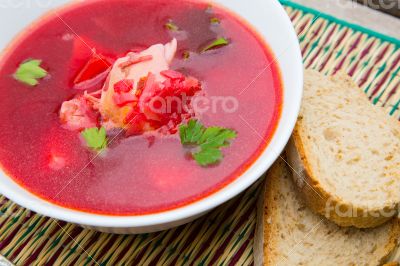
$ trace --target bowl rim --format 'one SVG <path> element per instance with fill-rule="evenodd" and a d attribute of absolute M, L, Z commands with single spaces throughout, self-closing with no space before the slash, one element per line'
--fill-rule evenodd
<path fill-rule="evenodd" d="M 39 214 L 56 219 L 91 227 L 116 228 L 136 228 L 157 226 L 184 220 L 207 212 L 238 195 L 262 177 L 264 173 L 268 170 L 284 149 L 290 137 L 296 122 L 299 113 L 303 91 L 303 65 L 300 45 L 297 38 L 297 35 L 289 18 L 283 7 L 278 0 L 271 0 L 270 3 L 279 16 L 283 17 L 285 25 L 282 25 L 288 33 L 289 42 L 293 42 L 296 53 L 292 54 L 293 58 L 292 64 L 296 70 L 296 76 L 292 77 L 298 84 L 299 98 L 291 101 L 291 109 L 293 110 L 290 117 L 281 117 L 277 125 L 281 125 L 283 120 L 286 119 L 285 133 L 277 138 L 272 138 L 264 150 L 247 170 L 226 186 L 199 200 L 184 206 L 175 209 L 149 214 L 133 216 L 121 216 L 105 215 L 81 211 L 68 208 L 52 203 L 35 195 L 22 187 L 18 184 L 1 169 L 0 172 L 6 176 L 26 193 L 14 193 L 6 188 L 6 186 L 0 186 L 0 193 L 11 200 L 22 206 Z M 37 25 L 53 12 L 57 10 L 61 11 L 74 6 L 83 1 L 72 1 L 46 12 L 36 19 L 35 22 L 16 35 L 4 50 L 3 54 L 33 25 Z M 231 12 L 246 22 L 263 38 L 264 38 L 259 29 L 249 22 L 239 13 L 232 10 L 229 5 L 221 4 L 219 0 L 211 0 L 212 3 Z M 273 142 L 279 153 L 272 154 L 269 148 Z M 260 164 L 259 162 L 266 153 L 270 153 L 266 161 Z M 282 112 L 287 108 L 286 98 L 283 99 Z M 235 182 L 240 179 L 244 179 L 240 184 Z M 285 74 L 282 70 L 282 81 Z M 283 88 L 285 91 L 285 86 L 283 83 Z M 276 136 L 276 130 L 273 136 Z M 35 200 L 30 199 L 33 196 Z"/>

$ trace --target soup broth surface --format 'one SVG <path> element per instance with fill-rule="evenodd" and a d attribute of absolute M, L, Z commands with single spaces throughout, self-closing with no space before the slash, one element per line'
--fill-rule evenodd
<path fill-rule="evenodd" d="M 19 38 L 5 53 L 0 64 L 0 162 L 4 171 L 23 187 L 38 196 L 61 206 L 88 212 L 112 215 L 136 215 L 159 212 L 179 207 L 201 199 L 231 183 L 252 164 L 266 147 L 278 123 L 282 101 L 282 88 L 278 66 L 265 43 L 242 21 L 223 9 L 203 3 L 186 1 L 158 0 L 147 1 L 99 0 L 74 5 L 56 13 L 51 13 Z M 224 158 L 219 164 L 202 168 L 190 157 L 182 146 L 178 135 L 149 137 L 148 135 L 126 137 L 122 134 L 111 137 L 108 149 L 99 155 L 88 150 L 78 133 L 63 128 L 60 123 L 59 112 L 62 103 L 74 97 L 78 91 L 72 89 L 72 81 L 88 59 L 93 48 L 98 52 L 114 57 L 124 56 L 128 51 L 145 49 L 153 44 L 170 42 L 175 37 L 178 42 L 178 51 L 170 68 L 197 78 L 201 82 L 203 91 L 213 104 L 200 118 L 204 125 L 230 128 L 237 131 L 237 137 L 230 146 L 223 149 Z M 13 75 L 20 63 L 31 58 L 40 59 L 49 75 L 33 88 L 14 79 Z M 230 44 L 203 53 L 198 52 L 221 36 L 228 40 Z M 77 57 L 76 48 L 81 41 L 88 50 Z M 64 166 L 60 169 L 51 168 L 51 160 L 61 160 Z M 170 21 L 179 26 L 179 31 L 172 31 L 164 26 Z M 238 103 L 237 108 L 232 108 L 233 98 Z"/>

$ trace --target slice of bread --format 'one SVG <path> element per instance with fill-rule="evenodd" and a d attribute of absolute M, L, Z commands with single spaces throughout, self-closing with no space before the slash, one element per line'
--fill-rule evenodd
<path fill-rule="evenodd" d="M 384 266 L 399 266 L 399 263 L 397 262 L 391 262 L 384 264 Z"/>
<path fill-rule="evenodd" d="M 354 226 L 360 228 L 368 228 L 380 225 L 397 215 L 400 201 L 400 123 L 385 113 L 381 108 L 373 106 L 361 89 L 354 84 L 349 76 L 343 74 L 339 74 L 333 77 L 327 77 L 315 71 L 306 71 L 303 105 L 291 140 L 288 146 L 288 155 L 290 164 L 293 168 L 293 175 L 297 184 L 302 191 L 308 204 L 314 211 L 319 213 L 341 226 Z"/>
<path fill-rule="evenodd" d="M 296 189 L 290 170 L 282 159 L 278 160 L 269 171 L 267 175 L 264 209 L 264 266 L 299 265 L 315 266 L 344 265 L 371 265 L 375 266 L 384 264 L 395 248 L 400 235 L 400 221 L 395 217 L 387 223 L 379 227 L 371 229 L 359 229 L 352 227 L 340 227 L 324 217 L 314 213 L 308 208 Z"/>

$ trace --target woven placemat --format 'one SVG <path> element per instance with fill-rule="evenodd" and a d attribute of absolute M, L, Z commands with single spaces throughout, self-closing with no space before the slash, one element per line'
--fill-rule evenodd
<path fill-rule="evenodd" d="M 115 235 L 96 232 L 38 215 L 20 207 L 3 197 L 0 197 L 0 253 L 17 265 L 227 265 L 250 265 L 254 264 L 253 253 L 253 240 L 255 227 L 257 198 L 260 191 L 260 181 L 241 195 L 194 222 L 174 229 L 158 233 L 138 235 Z M 368 95 L 373 103 L 385 108 L 390 115 L 400 118 L 400 41 L 348 23 L 288 1 L 282 1 L 298 32 L 306 68 L 316 69 L 327 74 L 332 74 L 341 69 L 349 73 Z"/>

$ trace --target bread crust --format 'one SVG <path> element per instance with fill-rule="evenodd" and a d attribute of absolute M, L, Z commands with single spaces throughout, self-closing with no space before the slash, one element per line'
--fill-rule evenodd
<path fill-rule="evenodd" d="M 265 185 L 264 206 L 263 212 L 264 216 L 264 244 L 263 242 L 264 250 L 264 265 L 269 266 L 276 265 L 277 257 L 281 256 L 278 246 L 278 241 L 285 241 L 279 237 L 280 233 L 276 225 L 279 220 L 278 214 L 280 208 L 284 207 L 277 204 L 277 191 L 280 191 L 279 184 L 279 178 L 283 178 L 282 172 L 279 167 L 286 167 L 283 162 L 277 162 L 274 164 L 280 164 L 284 166 L 274 166 L 268 171 L 267 178 Z M 384 250 L 376 260 L 380 263 L 376 265 L 383 265 L 386 263 L 393 261 L 392 256 L 399 243 L 400 229 L 400 220 L 396 218 L 392 218 L 389 222 L 391 224 L 388 241 L 385 243 Z M 312 255 L 311 251 L 310 255 Z"/>
<path fill-rule="evenodd" d="M 385 247 L 385 250 L 387 255 L 386 256 L 382 258 L 381 262 L 382 266 L 384 263 L 391 263 L 389 262 L 388 261 L 389 257 L 397 250 L 400 239 L 399 240 L 400 232 L 400 219 L 398 218 L 393 218 L 394 220 L 392 227 L 390 240 L 389 241 Z"/>
<path fill-rule="evenodd" d="M 264 266 L 273 266 L 273 251 L 276 247 L 276 239 L 272 237 L 274 228 L 272 221 L 275 221 L 276 216 L 277 212 L 276 210 L 277 208 L 275 204 L 268 204 L 274 202 L 274 195 L 273 191 L 278 191 L 277 185 L 274 179 L 270 180 L 265 180 L 265 194 L 264 209 L 264 217 L 263 221 L 264 227 L 264 240 L 263 244 L 264 256 Z M 273 167 L 270 171 L 274 171 Z M 275 174 L 274 172 L 270 174 Z"/>
<path fill-rule="evenodd" d="M 301 168 L 301 171 L 293 172 L 293 176 L 295 181 L 303 195 L 308 206 L 315 212 L 324 216 L 328 219 L 334 222 L 340 226 L 346 227 L 353 226 L 359 228 L 372 228 L 383 224 L 388 221 L 397 214 L 399 203 L 395 204 L 388 204 L 379 209 L 364 209 L 359 206 L 355 206 L 350 202 L 346 202 L 335 195 L 333 195 L 326 191 L 319 181 L 318 176 L 316 176 L 306 155 L 305 144 L 303 141 L 307 141 L 306 136 L 301 136 L 303 125 L 302 117 L 300 116 L 297 122 L 287 148 L 288 152 L 288 159 L 291 165 L 295 165 Z M 339 74 L 333 78 L 341 78 L 352 87 L 357 87 L 350 79 L 347 75 Z M 351 213 L 351 215 L 338 215 L 334 208 L 339 208 L 340 213 Z M 394 214 L 388 218 L 387 213 Z M 307 71 L 313 75 L 313 71 Z M 389 117 L 387 119 L 394 119 Z"/>
<path fill-rule="evenodd" d="M 398 206 L 392 207 L 388 206 L 378 210 L 367 210 L 360 208 L 342 200 L 334 195 L 329 194 L 322 186 L 313 172 L 307 158 L 299 131 L 299 125 L 297 124 L 287 148 L 288 150 L 288 159 L 290 164 L 294 165 L 298 159 L 301 161 L 302 172 L 293 173 L 293 177 L 299 189 L 302 193 L 307 204 L 313 211 L 324 216 L 328 219 L 343 227 L 348 227 L 353 226 L 359 228 L 373 228 L 379 226 L 392 219 L 394 215 L 390 217 L 380 215 L 377 217 L 376 213 L 380 214 L 391 211 L 395 214 Z M 338 215 L 334 207 L 339 205 L 341 213 L 352 213 L 351 217 Z M 299 186 L 302 183 L 306 184 Z"/>
<path fill-rule="evenodd" d="M 399 266 L 399 263 L 397 262 L 391 262 L 384 264 L 384 266 Z"/>

